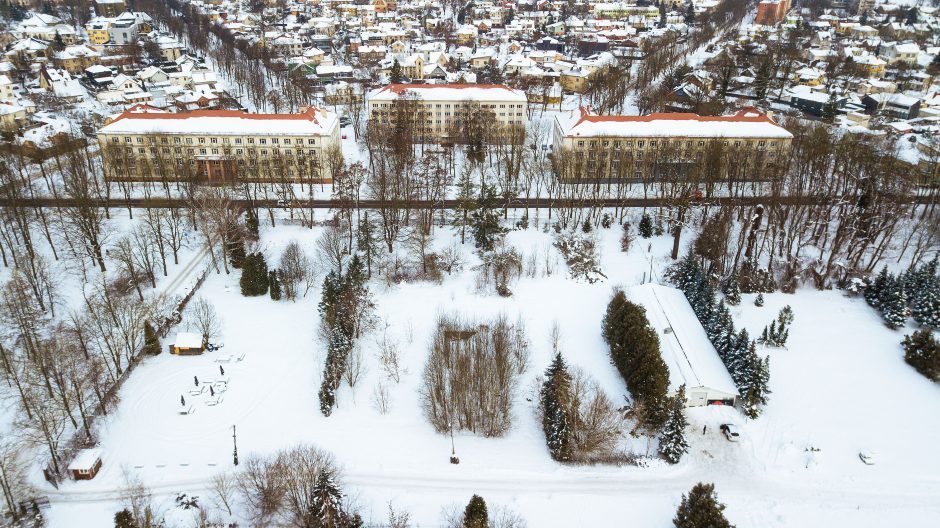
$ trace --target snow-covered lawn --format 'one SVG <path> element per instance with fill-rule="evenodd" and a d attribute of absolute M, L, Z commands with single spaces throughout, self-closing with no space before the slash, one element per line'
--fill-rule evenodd
<path fill-rule="evenodd" d="M 446 278 L 442 284 L 418 283 L 386 287 L 373 280 L 379 316 L 401 348 L 405 376 L 399 384 L 389 383 L 392 403 L 389 413 L 382 416 L 371 403 L 373 390 L 384 377 L 375 355 L 379 330 L 361 340 L 367 371 L 353 390 L 344 385 L 338 396 L 339 406 L 329 419 L 320 414 L 317 399 L 325 350 L 317 337 L 319 288 L 297 303 L 240 296 L 237 275 L 211 275 L 199 293 L 213 302 L 223 321 L 223 350 L 194 357 L 159 356 L 148 360 L 122 387 L 120 409 L 110 417 L 101 437 L 105 466 L 94 481 L 64 483 L 60 491 L 50 490 L 52 526 L 108 526 L 117 507 L 124 471 L 136 472 L 159 497 L 185 492 L 207 501 L 209 476 L 231 468 L 232 426 L 237 426 L 239 456 L 271 452 L 300 443 L 313 443 L 333 453 L 344 469 L 344 484 L 370 518 L 382 520 L 388 500 L 409 511 L 421 526 L 438 526 L 442 507 L 465 503 L 473 492 L 516 510 L 533 526 L 668 526 L 681 495 L 697 481 L 714 482 L 731 521 L 739 526 L 940 526 L 940 419 L 940 389 L 904 364 L 898 344 L 903 333 L 888 330 L 861 299 L 848 299 L 840 292 L 799 291 L 796 295 L 767 294 L 765 307 L 757 308 L 748 294 L 733 313 L 756 336 L 786 303 L 796 311 L 788 348 L 771 350 L 771 402 L 762 418 L 748 422 L 732 408 L 690 409 L 690 453 L 678 466 L 628 467 L 566 467 L 552 462 L 528 398 L 532 379 L 549 365 L 551 325 L 559 323 L 566 360 L 588 371 L 617 403 L 626 391 L 600 335 L 600 322 L 614 286 L 639 284 L 651 268 L 646 241 L 638 240 L 629 254 L 619 252 L 619 229 L 601 230 L 603 269 L 610 279 L 593 285 L 571 281 L 561 260 L 551 277 L 520 278 L 510 299 L 476 293 L 472 269 Z M 440 312 L 482 316 L 502 313 L 526 322 L 532 357 L 515 404 L 513 429 L 502 439 L 455 435 L 459 466 L 449 464 L 451 438 L 435 433 L 420 410 L 418 390 L 434 322 Z M 297 238 L 311 256 L 319 231 L 281 225 L 261 233 L 269 264 L 274 264 L 284 245 Z M 208 395 L 190 396 L 196 375 L 202 384 L 220 376 L 218 358 L 245 353 L 244 360 L 222 363 L 229 384 L 221 405 L 207 406 Z M 532 229 L 510 234 L 508 240 L 525 253 L 556 255 L 550 235 Z M 653 269 L 661 276 L 672 240 L 659 237 L 652 243 Z M 732 445 L 719 434 L 720 423 L 739 423 L 743 441 Z M 863 448 L 877 453 L 876 465 L 863 465 L 857 455 Z M 196 412 L 179 415 L 181 394 Z M 452 244 L 451 233 L 436 231 L 439 245 Z M 631 443 L 643 450 L 643 439 Z"/>

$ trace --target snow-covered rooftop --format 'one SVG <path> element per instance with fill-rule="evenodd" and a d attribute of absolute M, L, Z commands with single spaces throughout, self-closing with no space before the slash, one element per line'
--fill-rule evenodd
<path fill-rule="evenodd" d="M 181 332 L 176 335 L 174 346 L 178 348 L 185 348 L 189 349 L 200 348 L 202 347 L 202 337 L 200 334 L 187 332 Z"/>
<path fill-rule="evenodd" d="M 702 116 L 690 113 L 660 113 L 643 116 L 601 116 L 591 114 L 583 108 L 579 114 L 559 114 L 556 119 L 566 137 L 701 137 L 705 138 L 736 137 L 763 138 L 793 138 L 792 134 L 777 124 L 768 116 L 754 109 L 747 108 L 732 115 L 724 116 Z"/>
<path fill-rule="evenodd" d="M 241 111 L 227 110 L 199 110 L 191 112 L 177 113 L 166 112 L 152 107 L 135 106 L 121 114 L 99 131 L 105 134 L 161 134 L 248 135 L 276 135 L 319 136 L 331 134 L 338 122 L 337 114 L 322 108 L 309 107 L 306 111 L 295 114 L 252 114 Z"/>
<path fill-rule="evenodd" d="M 68 467 L 68 471 L 88 471 L 92 469 L 102 457 L 102 450 L 95 448 L 85 449 L 79 451 Z"/>
<path fill-rule="evenodd" d="M 683 384 L 689 389 L 701 387 L 737 396 L 738 392 L 734 383 L 682 291 L 678 289 L 651 283 L 628 288 L 625 293 L 631 301 L 641 304 L 646 310 L 646 314 L 651 326 L 656 332 L 660 341 L 662 357 L 669 369 L 670 390 L 675 391 Z"/>
<path fill-rule="evenodd" d="M 492 101 L 506 102 L 511 101 L 525 103 L 527 99 L 524 92 L 516 90 L 504 85 L 484 84 L 448 84 L 426 85 L 394 84 L 372 91 L 369 96 L 371 101 L 394 101 L 401 95 L 405 93 L 413 93 L 425 101 L 461 101 L 466 100 L 487 102 Z"/>

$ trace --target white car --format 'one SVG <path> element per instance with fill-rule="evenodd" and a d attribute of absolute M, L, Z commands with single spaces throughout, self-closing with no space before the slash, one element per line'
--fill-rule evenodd
<path fill-rule="evenodd" d="M 733 424 L 721 424 L 720 429 L 722 433 L 728 441 L 735 442 L 739 442 L 740 436 L 737 426 Z"/>

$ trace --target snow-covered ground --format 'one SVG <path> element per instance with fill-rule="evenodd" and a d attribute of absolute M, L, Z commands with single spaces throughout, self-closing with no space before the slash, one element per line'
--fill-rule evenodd
<path fill-rule="evenodd" d="M 528 397 L 531 380 L 549 364 L 551 326 L 559 323 L 565 359 L 589 372 L 615 401 L 622 401 L 625 386 L 610 362 L 599 325 L 614 286 L 639 284 L 652 267 L 658 277 L 667 264 L 671 238 L 654 238 L 650 255 L 645 241 L 638 240 L 628 255 L 619 251 L 619 229 L 599 230 L 606 281 L 588 285 L 570 280 L 547 234 L 535 228 L 511 233 L 507 240 L 526 254 L 534 253 L 556 264 L 553 275 L 519 279 L 510 299 L 476 293 L 472 269 L 445 278 L 442 284 L 420 283 L 387 287 L 373 280 L 381 325 L 400 344 L 405 375 L 399 384 L 389 383 L 392 402 L 389 414 L 381 415 L 371 403 L 373 390 L 384 378 L 375 355 L 379 330 L 361 340 L 367 371 L 353 390 L 344 385 L 338 396 L 339 407 L 329 419 L 320 414 L 317 400 L 325 349 L 317 337 L 319 288 L 296 303 L 240 296 L 237 275 L 211 275 L 199 293 L 213 302 L 223 321 L 223 351 L 192 357 L 156 356 L 137 369 L 122 389 L 120 405 L 101 431 L 104 467 L 93 481 L 67 482 L 57 491 L 49 489 L 51 527 L 99 527 L 111 524 L 125 472 L 136 473 L 168 509 L 171 496 L 182 491 L 209 501 L 208 480 L 217 471 L 231 470 L 232 426 L 237 426 L 239 456 L 271 452 L 300 443 L 312 443 L 333 453 L 344 469 L 343 483 L 369 519 L 382 520 L 388 500 L 409 511 L 420 526 L 439 526 L 442 507 L 465 503 L 473 492 L 516 511 L 532 526 L 668 526 L 682 494 L 698 481 L 714 482 L 731 521 L 739 526 L 891 526 L 924 527 L 940 525 L 940 460 L 935 451 L 940 442 L 940 389 L 904 364 L 898 344 L 903 334 L 883 327 L 877 313 L 859 299 L 805 289 L 794 295 L 775 293 L 758 309 L 747 294 L 733 315 L 755 336 L 788 303 L 796 313 L 787 348 L 761 351 L 771 354 L 771 401 L 762 417 L 750 422 L 730 407 L 690 409 L 690 453 L 677 466 L 627 467 L 568 467 L 551 461 Z M 436 316 L 441 312 L 483 316 L 502 313 L 526 322 L 532 358 L 515 402 L 512 431 L 503 438 L 489 439 L 461 433 L 454 438 L 461 464 L 449 464 L 451 439 L 434 431 L 420 411 L 418 389 Z M 311 256 L 319 229 L 279 226 L 262 230 L 262 246 L 273 266 L 283 247 L 296 238 Z M 202 384 L 220 376 L 220 363 L 230 381 L 221 405 L 206 406 L 206 396 L 190 396 L 196 375 Z M 739 423 L 743 441 L 729 444 L 719 433 L 720 423 Z M 459 236 L 438 229 L 437 245 L 459 244 Z M 876 452 L 876 465 L 862 465 L 857 453 L 864 449 Z M 192 415 L 178 415 L 181 394 L 196 408 Z M 217 363 L 218 358 L 245 353 L 242 361 Z M 465 248 L 468 262 L 474 261 L 469 243 Z"/>

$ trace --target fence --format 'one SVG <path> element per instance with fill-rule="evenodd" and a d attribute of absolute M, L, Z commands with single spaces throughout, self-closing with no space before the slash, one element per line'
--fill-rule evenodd
<path fill-rule="evenodd" d="M 121 388 L 132 372 L 146 355 L 142 349 L 131 360 L 128 365 L 115 382 L 102 396 L 99 403 L 94 407 L 89 415 L 89 429 L 87 434 L 83 429 L 77 429 L 58 451 L 57 456 L 60 463 L 58 472 L 51 461 L 43 470 L 44 478 L 58 490 L 58 484 L 68 475 L 64 461 L 71 461 L 79 450 L 93 446 L 96 442 L 93 433 L 96 420 L 107 413 L 107 408 L 113 403 L 117 401 L 117 396 Z M 187 305 L 204 282 L 212 268 L 210 263 L 202 272 L 185 295 L 176 302 L 176 306 L 169 316 L 165 314 L 155 329 L 156 333 L 161 337 L 165 337 L 171 328 L 181 321 L 181 315 Z"/>

